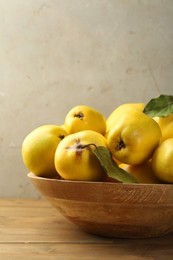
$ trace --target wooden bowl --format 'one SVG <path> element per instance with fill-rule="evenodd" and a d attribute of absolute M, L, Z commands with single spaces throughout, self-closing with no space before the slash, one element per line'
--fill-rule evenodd
<path fill-rule="evenodd" d="M 98 182 L 70 181 L 37 177 L 33 174 L 29 172 L 28 176 L 33 184 L 62 215 L 87 232 L 98 235 L 117 238 L 145 238 L 162 236 L 173 231 L 173 185 L 169 184 L 125 184 L 106 182 Z"/>

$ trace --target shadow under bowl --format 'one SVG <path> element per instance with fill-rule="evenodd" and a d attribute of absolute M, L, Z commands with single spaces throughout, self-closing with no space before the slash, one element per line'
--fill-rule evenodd
<path fill-rule="evenodd" d="M 173 185 L 169 184 L 127 184 L 108 182 L 66 181 L 68 180 L 53 179 L 38 177 L 29 172 L 28 176 L 34 186 L 63 216 L 85 231 L 92 234 L 108 237 L 121 238 L 146 238 L 162 236 L 171 232 L 173 232 Z"/>

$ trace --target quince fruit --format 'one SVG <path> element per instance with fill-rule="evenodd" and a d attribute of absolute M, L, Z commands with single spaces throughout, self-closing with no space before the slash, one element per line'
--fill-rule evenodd
<path fill-rule="evenodd" d="M 153 118 L 149 117 L 143 113 L 138 111 L 132 111 L 127 114 L 126 113 L 122 114 L 120 118 L 116 120 L 116 124 L 110 130 L 106 138 L 108 143 L 108 147 L 114 158 L 123 163 L 130 164 L 141 164 L 150 159 L 154 151 L 160 142 L 161 136 L 161 132 L 160 128 Z"/>
<path fill-rule="evenodd" d="M 173 138 L 169 138 L 161 142 L 159 146 L 156 149 L 153 155 L 152 160 L 152 168 L 154 173 L 161 181 L 169 183 L 173 183 Z"/>
<path fill-rule="evenodd" d="M 65 130 L 60 126 L 52 125 L 44 125 L 35 129 L 30 133 L 26 136 L 22 144 L 22 155 L 23 161 L 28 170 L 38 176 L 49 177 L 57 176 L 57 173 L 54 164 L 54 155 L 57 147 L 60 142 L 67 134 Z"/>
<path fill-rule="evenodd" d="M 67 129 L 68 134 L 72 134 L 80 131 L 87 130 L 92 130 L 104 135 L 106 130 L 106 120 L 102 114 L 98 111 L 91 107 L 82 105 L 80 105 L 71 109 L 68 113 L 65 118 L 64 124 L 66 131 Z"/>
<path fill-rule="evenodd" d="M 162 134 L 162 141 L 163 141 L 169 138 L 173 138 L 173 114 L 171 114 L 165 117 L 155 117 L 153 118 L 158 124 L 161 130 Z"/>
<path fill-rule="evenodd" d="M 107 142 L 103 135 L 102 135 L 97 132 L 90 130 L 85 130 L 67 136 L 60 142 L 56 150 L 55 155 L 55 167 L 59 175 L 64 179 L 70 180 L 85 181 L 97 181 L 102 180 L 107 176 L 101 165 L 98 159 L 91 150 L 95 149 L 98 146 L 102 146 L 107 147 Z"/>
<path fill-rule="evenodd" d="M 153 172 L 151 165 L 151 161 L 150 160 L 145 162 L 144 163 L 139 165 L 135 165 L 123 164 L 124 163 L 119 164 L 119 167 L 123 169 L 129 173 L 136 178 L 139 183 L 150 184 L 155 184 L 160 183 L 159 179 L 157 178 Z"/>
<path fill-rule="evenodd" d="M 106 121 L 106 136 L 107 134 L 111 128 L 115 125 L 117 120 L 121 117 L 121 115 L 125 113 L 126 114 L 130 113 L 132 111 L 140 111 L 142 112 L 144 108 L 145 105 L 142 103 L 126 103 L 128 104 L 123 104 L 117 107 L 109 116 Z"/>

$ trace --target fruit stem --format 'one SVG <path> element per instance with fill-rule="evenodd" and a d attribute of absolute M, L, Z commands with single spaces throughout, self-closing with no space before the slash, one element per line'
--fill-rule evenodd
<path fill-rule="evenodd" d="M 98 147 L 93 143 L 91 143 L 84 145 L 83 145 L 80 143 L 75 147 L 78 149 L 83 149 L 87 148 L 92 145 L 96 148 Z"/>

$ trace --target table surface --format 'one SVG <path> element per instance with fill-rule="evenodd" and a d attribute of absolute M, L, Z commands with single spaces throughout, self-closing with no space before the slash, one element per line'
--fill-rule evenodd
<path fill-rule="evenodd" d="M 96 236 L 89 234 L 81 230 L 76 226 L 65 218 L 45 200 L 17 199 L 0 199 L 0 259 L 6 260 L 21 259 L 40 260 L 48 259 L 73 260 L 79 259 L 86 260 L 104 259 L 131 260 L 173 260 L 173 233 L 159 238 L 145 239 L 115 239 Z"/>

